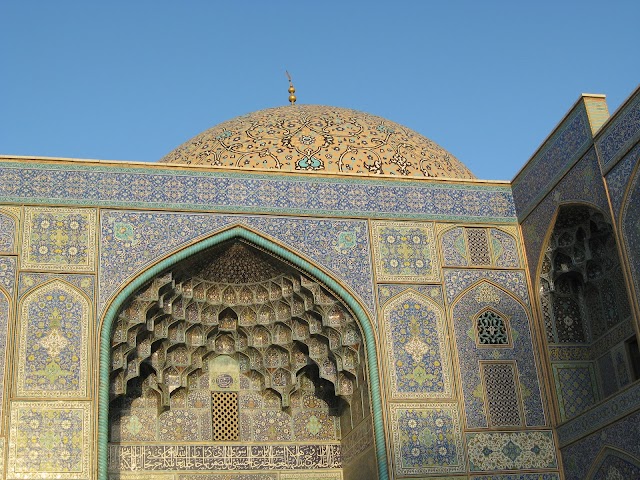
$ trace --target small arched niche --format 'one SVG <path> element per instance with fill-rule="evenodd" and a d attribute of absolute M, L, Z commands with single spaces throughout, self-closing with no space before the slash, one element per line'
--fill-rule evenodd
<path fill-rule="evenodd" d="M 633 349 L 637 347 L 627 292 L 612 226 L 600 211 L 585 205 L 565 205 L 560 208 L 543 256 L 539 280 L 539 298 L 545 324 L 548 350 L 555 382 L 560 418 L 567 421 L 632 382 L 636 371 Z"/>
<path fill-rule="evenodd" d="M 191 256 L 154 277 L 124 303 L 112 328 L 109 405 L 110 474 L 123 473 L 122 451 L 141 442 L 163 449 L 181 446 L 198 453 L 198 468 L 190 464 L 163 469 L 167 472 L 204 469 L 222 472 L 314 470 L 341 471 L 345 457 L 342 453 L 346 437 L 367 422 L 371 433 L 371 414 L 364 337 L 352 311 L 323 284 L 284 261 L 241 239 L 233 239 Z M 287 456 L 267 459 L 261 454 L 287 448 Z M 346 471 L 357 471 L 345 464 L 344 480 L 352 478 Z"/>

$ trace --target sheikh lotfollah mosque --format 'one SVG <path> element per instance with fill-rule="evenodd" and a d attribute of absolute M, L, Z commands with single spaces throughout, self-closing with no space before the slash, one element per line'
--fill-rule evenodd
<path fill-rule="evenodd" d="M 0 156 L 0 476 L 7 479 L 128 480 L 385 480 L 396 479 L 485 480 L 640 479 L 640 98 L 639 89 L 611 116 L 603 95 L 582 95 L 511 182 L 479 180 L 449 152 L 417 133 L 386 119 L 340 107 L 289 105 L 244 115 L 204 131 L 154 163 Z"/>

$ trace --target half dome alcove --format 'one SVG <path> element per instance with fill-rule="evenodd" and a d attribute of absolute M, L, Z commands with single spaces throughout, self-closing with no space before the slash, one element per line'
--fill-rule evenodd
<path fill-rule="evenodd" d="M 187 463 L 199 463 L 195 469 L 219 472 L 286 473 L 338 472 L 344 467 L 343 479 L 362 478 L 350 475 L 344 440 L 360 422 L 372 422 L 363 336 L 352 312 L 322 284 L 288 264 L 242 239 L 233 239 L 196 254 L 155 277 L 125 303 L 112 327 L 109 423 L 109 478 L 119 478 L 118 466 L 129 448 L 149 448 L 147 470 L 154 461 L 161 462 L 163 449 L 184 447 Z M 175 465 L 175 471 L 194 470 L 194 465 Z"/>

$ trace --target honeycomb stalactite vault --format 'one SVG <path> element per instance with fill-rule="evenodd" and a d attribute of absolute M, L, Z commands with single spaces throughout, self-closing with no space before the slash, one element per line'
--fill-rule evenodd
<path fill-rule="evenodd" d="M 220 471 L 305 469 L 307 464 L 328 474 L 341 476 L 340 469 L 349 463 L 349 454 L 373 447 L 372 420 L 363 334 L 352 312 L 323 283 L 241 239 L 232 239 L 195 255 L 154 276 L 124 302 L 112 325 L 109 382 L 109 470 L 113 475 L 129 470 L 133 458 L 150 464 L 144 468 L 152 470 L 160 450 L 151 450 L 139 458 L 131 442 L 160 442 L 167 448 L 185 441 L 198 442 L 204 448 L 222 448 L 238 457 L 219 465 L 214 461 L 218 454 L 206 453 L 206 468 Z M 297 454 L 280 458 L 277 453 L 270 453 L 269 466 L 256 460 L 239 453 L 249 441 L 264 452 L 295 448 Z M 199 455 L 197 448 L 189 456 Z"/>
<path fill-rule="evenodd" d="M 360 357 L 361 334 L 354 320 L 341 304 L 316 282 L 296 273 L 281 273 L 243 243 L 235 243 L 225 252 L 190 278 L 180 281 L 172 271 L 157 277 L 122 311 L 114 330 L 112 345 L 112 399 L 127 393 L 127 384 L 147 372 L 142 384 L 143 392 L 155 391 L 161 409 L 169 408 L 171 394 L 189 386 L 203 372 L 208 372 L 210 361 L 221 355 L 231 356 L 237 360 L 241 371 L 264 391 L 271 390 L 278 393 L 283 408 L 289 407 L 291 394 L 300 388 L 299 374 L 310 365 L 316 365 L 321 378 L 331 383 L 336 394 L 348 402 L 354 390 Z"/>

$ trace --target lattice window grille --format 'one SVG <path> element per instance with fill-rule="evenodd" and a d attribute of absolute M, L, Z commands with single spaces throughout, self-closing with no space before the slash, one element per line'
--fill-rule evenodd
<path fill-rule="evenodd" d="M 509 427 L 522 426 L 522 421 L 520 407 L 520 400 L 517 387 L 515 365 L 512 363 L 483 363 L 482 367 L 485 386 L 488 418 L 490 426 L 505 427 Z"/>
<path fill-rule="evenodd" d="M 489 243 L 486 229 L 482 228 L 468 228 L 466 229 L 469 253 L 470 257 L 471 265 L 478 266 L 491 266 L 491 256 L 489 250 Z"/>
<path fill-rule="evenodd" d="M 479 345 L 508 345 L 509 343 L 506 324 L 503 318 L 495 312 L 491 310 L 487 310 L 478 317 L 476 321 L 478 341 Z"/>
<path fill-rule="evenodd" d="M 215 391 L 211 393 L 212 421 L 212 441 L 234 441 L 238 440 L 239 434 L 239 429 L 238 420 L 239 416 L 238 401 L 238 396 L 237 392 L 219 392 Z"/>

